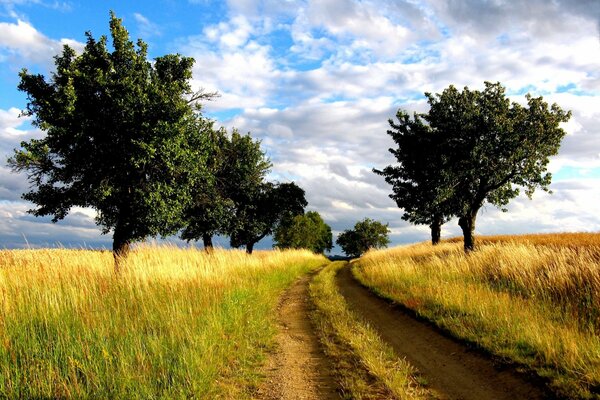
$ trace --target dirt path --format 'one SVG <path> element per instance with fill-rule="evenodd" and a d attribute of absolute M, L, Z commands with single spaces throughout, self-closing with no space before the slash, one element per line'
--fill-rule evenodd
<path fill-rule="evenodd" d="M 334 378 L 332 374 L 332 366 L 322 351 L 318 339 L 313 330 L 309 314 L 313 306 L 308 294 L 308 285 L 313 275 L 299 279 L 286 293 L 281 300 L 279 308 L 279 320 L 280 328 L 277 336 L 278 350 L 267 364 L 267 374 L 266 385 L 259 389 L 258 398 L 263 400 L 288 399 L 318 400 L 339 399 Z"/>
<path fill-rule="evenodd" d="M 418 369 L 430 387 L 444 399 L 511 399 L 542 399 L 547 397 L 540 388 L 528 382 L 516 372 L 508 368 L 498 369 L 491 360 L 471 350 L 465 345 L 446 337 L 431 326 L 418 320 L 374 295 L 353 278 L 349 266 L 339 271 L 337 282 L 341 292 L 348 302 L 350 308 L 360 313 L 379 333 L 383 340 L 392 346 L 398 355 L 403 356 Z"/>

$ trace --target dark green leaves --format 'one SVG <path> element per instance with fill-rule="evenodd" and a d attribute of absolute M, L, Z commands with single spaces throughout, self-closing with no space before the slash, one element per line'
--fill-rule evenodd
<path fill-rule="evenodd" d="M 387 247 L 389 243 L 388 232 L 389 234 L 388 224 L 383 223 L 366 218 L 364 220 L 357 222 L 352 230 L 346 230 L 339 235 L 336 242 L 349 257 L 358 257 L 370 249 L 374 249 Z"/>
<path fill-rule="evenodd" d="M 308 249 L 316 253 L 323 253 L 332 249 L 332 234 L 331 229 L 323 220 L 318 212 L 310 211 L 303 215 L 290 216 L 283 218 L 281 222 L 276 229 L 274 235 L 275 247 L 282 249 L 290 248 L 295 249 Z"/>
<path fill-rule="evenodd" d="M 128 242 L 151 236 L 172 234 L 181 227 L 183 210 L 191 200 L 190 189 L 204 167 L 205 151 L 193 137 L 202 134 L 203 119 L 195 113 L 185 97 L 191 94 L 189 82 L 193 60 L 179 55 L 168 55 L 157 59 L 154 65 L 147 60 L 147 45 L 139 39 L 135 45 L 119 19 L 111 12 L 110 25 L 112 49 L 107 48 L 107 38 L 95 39 L 89 32 L 83 54 L 77 55 L 67 45 L 55 59 L 56 71 L 47 82 L 43 76 L 21 71 L 19 88 L 29 96 L 26 114 L 33 116 L 33 123 L 47 133 L 43 139 L 23 143 L 9 162 L 15 170 L 28 172 L 33 188 L 23 196 L 38 206 L 32 212 L 36 215 L 53 215 L 54 221 L 63 218 L 73 206 L 93 207 L 98 213 L 97 222 L 105 231 L 120 230 L 119 237 Z"/>

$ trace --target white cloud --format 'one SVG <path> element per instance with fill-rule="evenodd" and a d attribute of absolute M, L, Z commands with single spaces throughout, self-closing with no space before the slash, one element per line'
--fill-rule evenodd
<path fill-rule="evenodd" d="M 145 38 L 162 35 L 162 30 L 158 25 L 151 21 L 145 16 L 137 12 L 133 14 L 134 18 L 138 25 L 138 28 L 141 36 Z"/>
<path fill-rule="evenodd" d="M 0 22 L 0 56 L 4 53 L 4 58 L 8 57 L 12 59 L 12 62 L 18 63 L 17 67 L 23 67 L 23 64 L 36 63 L 47 65 L 52 64 L 52 57 L 60 52 L 65 44 L 70 46 L 80 52 L 84 45 L 72 39 L 66 39 L 54 40 L 49 38 L 41 33 L 29 23 L 22 20 L 18 19 L 16 23 L 4 22 Z"/>
<path fill-rule="evenodd" d="M 412 111 L 427 111 L 427 105 L 422 96 L 423 92 L 440 92 L 450 84 L 481 89 L 485 80 L 503 82 L 514 101 L 523 102 L 526 91 L 574 111 L 559 155 L 551 160 L 550 169 L 559 179 L 553 186 L 555 195 L 536 194 L 531 202 L 520 196 L 511 203 L 507 214 L 488 206 L 479 214 L 477 232 L 494 233 L 600 229 L 598 218 L 598 172 L 600 168 L 600 112 L 597 106 L 600 90 L 600 42 L 598 34 L 600 1 L 535 0 L 524 2 L 461 0 L 396 1 L 308 0 L 229 0 L 223 18 L 174 42 L 180 52 L 195 58 L 193 87 L 219 91 L 222 96 L 206 105 L 206 110 L 228 116 L 223 123 L 259 137 L 274 163 L 273 179 L 297 181 L 306 191 L 310 208 L 319 211 L 338 233 L 366 216 L 390 223 L 394 242 L 429 239 L 428 227 L 414 227 L 400 219 L 402 213 L 388 196 L 390 187 L 370 170 L 393 162 L 387 149 L 393 145 L 386 133 L 388 121 L 400 107 Z M 49 38 L 21 18 L 15 23 L 0 23 L 0 57 L 26 58 L 30 62 L 49 60 L 60 41 Z M 36 133 L 17 124 L 17 108 L 0 111 L 0 138 L 14 146 L 17 140 Z M 0 168 L 0 198 L 15 200 L 10 192 L 22 183 Z M 445 236 L 461 234 L 454 220 L 444 227 Z M 141 29 L 154 23 L 140 13 L 134 15 Z M 582 178 L 576 181 L 567 180 L 565 170 Z M 3 206 L 7 213 L 17 202 Z"/>

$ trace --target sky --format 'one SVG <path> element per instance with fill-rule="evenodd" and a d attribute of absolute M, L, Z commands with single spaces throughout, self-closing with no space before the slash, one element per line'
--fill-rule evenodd
<path fill-rule="evenodd" d="M 459 88 L 483 89 L 484 81 L 501 82 L 512 100 L 523 104 L 527 92 L 572 111 L 572 119 L 562 126 L 567 133 L 558 155 L 552 158 L 548 168 L 553 175 L 552 194 L 537 191 L 531 200 L 523 196 L 513 199 L 505 213 L 489 205 L 483 208 L 477 218 L 476 234 L 501 234 L 600 230 L 600 0 L 398 0 L 394 1 L 324 0 L 196 0 L 98 1 L 0 0 L 0 248 L 63 246 L 68 247 L 110 247 L 112 239 L 94 225 L 94 210 L 74 208 L 66 219 L 54 225 L 48 217 L 34 217 L 26 212 L 34 206 L 20 198 L 29 188 L 26 175 L 11 172 L 5 162 L 22 140 L 44 136 L 27 118 L 18 116 L 27 103 L 26 95 L 17 90 L 19 71 L 23 68 L 49 76 L 53 68 L 53 57 L 66 44 L 81 52 L 86 30 L 96 37 L 108 34 L 109 10 L 113 10 L 133 37 L 148 42 L 150 58 L 172 53 L 195 57 L 192 87 L 219 92 L 220 97 L 204 105 L 205 115 L 223 126 L 250 133 L 259 140 L 274 165 L 268 179 L 281 182 L 294 181 L 307 191 L 308 210 L 318 211 L 336 235 L 366 217 L 389 224 L 391 245 L 429 240 L 429 228 L 401 221 L 402 212 L 389 197 L 391 187 L 371 170 L 395 162 L 387 150 L 394 145 L 386 131 L 397 110 L 427 112 L 424 92 L 439 93 L 451 84 Z M 456 219 L 442 226 L 442 238 L 460 235 Z M 255 248 L 270 248 L 273 242 L 268 237 Z M 176 237 L 167 240 L 183 244 Z"/>

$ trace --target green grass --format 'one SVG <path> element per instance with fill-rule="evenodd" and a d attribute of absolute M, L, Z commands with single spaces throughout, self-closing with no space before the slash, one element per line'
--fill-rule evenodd
<path fill-rule="evenodd" d="M 108 398 L 127 399 L 250 398 L 261 377 L 258 372 L 275 334 L 274 311 L 281 293 L 297 278 L 325 262 L 324 258 L 308 252 L 264 252 L 249 257 L 238 251 L 217 251 L 211 256 L 197 250 L 182 250 L 174 248 L 148 248 L 138 250 L 131 255 L 121 277 L 112 274 L 112 256 L 108 253 L 60 250 L 1 252 L 0 260 L 0 398 Z"/>
<path fill-rule="evenodd" d="M 314 279 L 310 286 L 310 293 L 316 307 L 313 317 L 318 334 L 327 354 L 334 363 L 341 388 L 348 399 L 417 399 L 425 397 L 426 391 L 418 385 L 414 375 L 414 369 L 403 359 L 397 357 L 389 346 L 385 344 L 368 324 L 349 309 L 345 300 L 336 286 L 335 277 L 340 268 L 345 266 L 346 262 L 335 262 L 324 268 Z"/>

